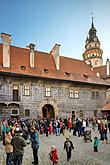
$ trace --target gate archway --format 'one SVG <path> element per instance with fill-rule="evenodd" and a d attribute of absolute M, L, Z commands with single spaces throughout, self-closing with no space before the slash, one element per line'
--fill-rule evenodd
<path fill-rule="evenodd" d="M 46 99 L 42 101 L 39 105 L 37 110 L 38 114 L 38 118 L 43 118 L 43 115 L 46 115 L 44 114 L 45 112 L 43 109 L 45 109 L 42 107 L 45 107 L 45 104 L 47 109 L 49 105 L 50 109 L 52 109 L 53 106 L 53 112 L 54 112 L 53 116 L 56 117 L 59 115 L 59 109 L 57 105 L 57 102 L 54 100 L 53 100 Z M 44 113 L 43 113 L 43 112 L 44 112 Z"/>
<path fill-rule="evenodd" d="M 43 118 L 46 118 L 50 119 L 55 117 L 54 108 L 51 104 L 45 104 L 42 108 L 42 114 Z"/>

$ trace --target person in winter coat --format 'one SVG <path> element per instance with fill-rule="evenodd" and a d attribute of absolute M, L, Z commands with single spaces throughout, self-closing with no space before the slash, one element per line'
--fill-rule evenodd
<path fill-rule="evenodd" d="M 11 165 L 12 161 L 13 150 L 13 146 L 11 144 L 12 137 L 10 131 L 8 131 L 6 132 L 5 141 L 5 151 L 7 155 L 6 158 L 6 165 Z"/>
<path fill-rule="evenodd" d="M 52 135 L 53 131 L 52 121 L 51 123 L 50 121 L 49 128 L 49 134 Z"/>
<path fill-rule="evenodd" d="M 72 149 L 74 149 L 73 143 L 71 142 L 69 138 L 66 138 L 66 141 L 64 143 L 64 149 L 66 149 L 67 156 L 67 160 L 68 162 L 70 158 L 71 160 L 71 153 Z"/>
<path fill-rule="evenodd" d="M 82 136 L 82 122 L 78 119 L 76 119 L 76 126 L 78 133 L 78 137 Z"/>
<path fill-rule="evenodd" d="M 99 140 L 96 136 L 94 139 L 94 152 L 98 152 Z"/>
<path fill-rule="evenodd" d="M 59 160 L 58 155 L 58 151 L 55 146 L 52 146 L 51 149 L 51 151 L 49 155 L 50 155 L 50 160 L 52 161 L 53 165 L 57 164 L 58 162 L 58 158 Z"/>
<path fill-rule="evenodd" d="M 33 154 L 34 160 L 32 163 L 32 164 L 37 165 L 38 165 L 38 156 L 39 142 L 39 134 L 38 130 L 34 127 L 32 127 L 31 130 L 30 141 L 31 139 L 31 146 L 33 150 Z"/>
<path fill-rule="evenodd" d="M 62 129 L 62 134 L 65 135 L 65 124 L 63 122 Z"/>
<path fill-rule="evenodd" d="M 71 133 L 72 125 L 72 119 L 70 117 L 68 120 L 68 128 Z"/>
<path fill-rule="evenodd" d="M 6 129 L 6 122 L 4 121 L 2 121 L 2 143 L 5 147 L 5 141 Z"/>
<path fill-rule="evenodd" d="M 108 142 L 108 136 L 107 138 L 108 128 L 107 123 L 105 123 L 103 133 L 104 141 L 105 139 L 107 144 Z"/>
<path fill-rule="evenodd" d="M 19 127 L 18 126 L 15 130 L 15 136 L 12 138 L 11 143 L 13 147 L 13 157 L 14 165 L 22 165 L 22 161 L 24 153 L 24 147 L 26 147 L 26 142 L 24 138 L 21 136 L 23 135 L 22 130 L 21 131 Z"/>

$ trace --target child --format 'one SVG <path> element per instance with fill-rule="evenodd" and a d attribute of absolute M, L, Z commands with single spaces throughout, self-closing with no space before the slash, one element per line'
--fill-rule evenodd
<path fill-rule="evenodd" d="M 58 158 L 59 160 L 58 156 L 58 152 L 55 146 L 52 146 L 51 149 L 51 151 L 49 155 L 50 155 L 50 159 L 53 163 L 53 165 L 57 164 L 58 162 Z"/>
<path fill-rule="evenodd" d="M 64 149 L 66 149 L 67 156 L 67 160 L 68 162 L 70 158 L 71 160 L 71 153 L 72 149 L 74 149 L 73 143 L 71 142 L 69 138 L 66 138 L 66 141 L 64 143 Z"/>
<path fill-rule="evenodd" d="M 99 140 L 96 136 L 94 139 L 94 152 L 98 152 Z"/>

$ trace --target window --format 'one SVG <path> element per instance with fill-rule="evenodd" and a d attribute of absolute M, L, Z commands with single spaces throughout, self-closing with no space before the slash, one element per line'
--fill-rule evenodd
<path fill-rule="evenodd" d="M 70 76 L 70 73 L 66 72 L 65 73 L 66 76 Z"/>
<path fill-rule="evenodd" d="M 19 101 L 19 86 L 17 85 L 13 85 L 13 101 Z"/>
<path fill-rule="evenodd" d="M 88 97 L 87 96 L 87 92 L 85 91 L 83 91 L 82 96 L 84 98 Z"/>
<path fill-rule="evenodd" d="M 48 69 L 44 69 L 45 74 L 46 73 L 49 73 L 49 70 Z"/>
<path fill-rule="evenodd" d="M 50 96 L 50 88 L 46 88 L 46 96 Z"/>
<path fill-rule="evenodd" d="M 84 75 L 83 73 L 83 77 L 86 79 L 88 79 L 89 76 L 88 75 Z"/>
<path fill-rule="evenodd" d="M 28 85 L 24 85 L 24 95 L 29 96 L 30 94 L 30 86 Z"/>
<path fill-rule="evenodd" d="M 11 111 L 11 115 L 19 115 L 19 110 L 18 109 L 14 109 Z"/>
<path fill-rule="evenodd" d="M 25 117 L 30 117 L 30 109 L 25 109 Z"/>
<path fill-rule="evenodd" d="M 72 90 L 70 90 L 70 98 L 73 98 L 74 96 L 74 91 Z"/>
<path fill-rule="evenodd" d="M 21 70 L 26 70 L 26 67 L 25 66 L 21 66 Z"/>
<path fill-rule="evenodd" d="M 19 88 L 19 86 L 17 85 L 13 85 L 13 90 L 18 90 Z"/>
<path fill-rule="evenodd" d="M 96 92 L 96 99 L 100 98 L 99 97 L 99 92 Z"/>
<path fill-rule="evenodd" d="M 77 90 L 75 90 L 74 95 L 75 93 L 74 98 L 79 98 L 79 91 Z"/>
<path fill-rule="evenodd" d="M 94 99 L 95 99 L 95 91 L 92 91 L 92 95 L 91 98 Z"/>
<path fill-rule="evenodd" d="M 92 95 L 91 98 L 94 99 L 98 99 L 99 97 L 99 92 L 97 91 L 92 91 Z"/>
<path fill-rule="evenodd" d="M 98 71 L 96 74 L 97 77 L 100 77 L 100 73 Z"/>

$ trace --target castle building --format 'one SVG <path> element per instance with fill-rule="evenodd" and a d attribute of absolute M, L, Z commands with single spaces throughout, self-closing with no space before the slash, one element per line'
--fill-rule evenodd
<path fill-rule="evenodd" d="M 101 111 L 103 107 L 107 102 L 106 95 L 106 91 L 109 91 L 110 87 L 110 83 L 109 79 L 110 75 L 109 61 L 107 67 L 107 72 L 102 72 L 106 66 L 103 66 L 102 54 L 103 52 L 100 48 L 100 43 L 98 38 L 96 35 L 96 31 L 92 19 L 92 24 L 89 31 L 89 35 L 86 41 L 85 50 L 83 54 L 83 60 L 79 60 L 66 57 L 60 55 L 60 45 L 56 43 L 49 53 L 36 50 L 35 45 L 31 43 L 28 47 L 24 48 L 13 46 L 11 44 L 11 35 L 5 33 L 1 33 L 2 42 L 0 45 L 0 117 L 3 118 L 15 117 L 28 118 L 36 118 L 71 117 L 73 118 L 78 117 L 84 117 L 97 116 Z"/>

